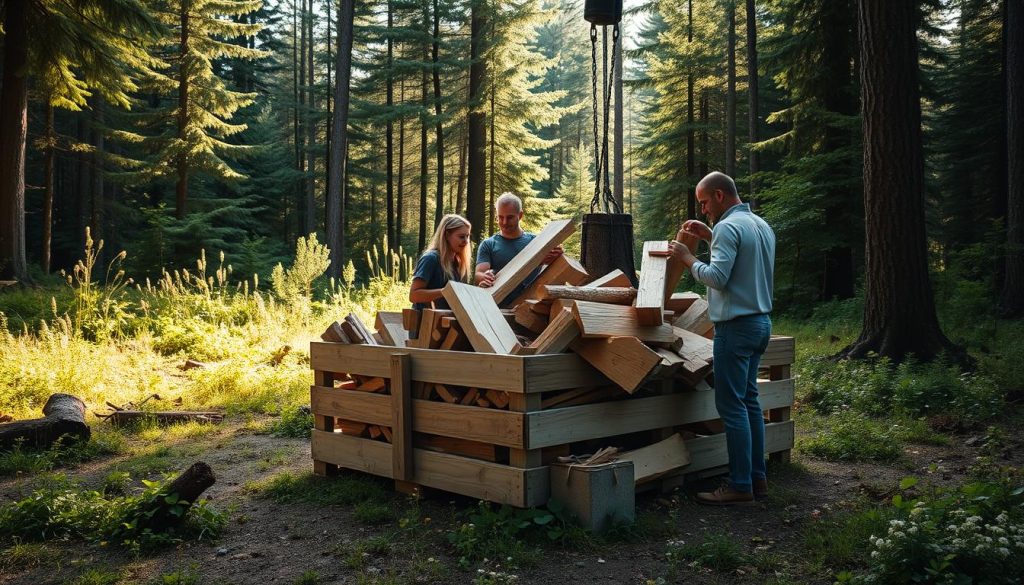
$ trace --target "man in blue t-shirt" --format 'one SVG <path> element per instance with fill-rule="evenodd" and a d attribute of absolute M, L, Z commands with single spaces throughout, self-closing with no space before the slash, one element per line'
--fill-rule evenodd
<path fill-rule="evenodd" d="M 523 231 L 520 224 L 524 214 L 521 198 L 511 193 L 503 193 L 494 204 L 500 232 L 481 242 L 478 248 L 475 272 L 476 284 L 483 288 L 490 288 L 495 280 L 495 275 L 534 239 L 534 234 Z M 516 289 L 500 302 L 499 306 L 517 297 L 529 286 L 541 270 L 538 266 Z M 558 246 L 550 251 L 545 258 L 543 264 L 550 264 L 563 253 L 562 247 Z"/>

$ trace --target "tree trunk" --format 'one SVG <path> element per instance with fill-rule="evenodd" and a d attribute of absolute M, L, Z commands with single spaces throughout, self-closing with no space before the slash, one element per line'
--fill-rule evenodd
<path fill-rule="evenodd" d="M 399 138 L 398 171 L 397 181 L 395 230 L 396 246 L 401 246 L 403 234 L 404 206 L 404 173 L 405 161 L 404 156 L 405 136 L 404 132 L 405 124 L 404 116 L 399 119 Z M 400 80 L 400 104 L 404 104 L 404 91 L 405 87 L 404 78 Z"/>
<path fill-rule="evenodd" d="M 466 210 L 468 221 L 472 224 L 471 237 L 474 242 L 481 242 L 485 218 L 485 180 L 486 176 L 485 143 L 486 116 L 482 108 L 483 83 L 486 76 L 485 47 L 485 32 L 487 28 L 484 0 L 474 0 L 471 4 L 471 35 L 469 87 L 468 103 L 469 107 L 468 120 L 468 177 Z"/>
<path fill-rule="evenodd" d="M 104 191 L 105 187 L 104 160 L 105 142 L 103 129 L 104 125 L 104 104 L 101 96 L 97 96 L 93 108 L 93 127 L 92 131 L 93 139 L 92 166 L 90 192 L 91 206 L 90 226 L 93 239 L 97 241 L 105 238 L 104 228 L 105 204 Z M 98 263 L 103 263 L 104 251 L 98 251 Z"/>
<path fill-rule="evenodd" d="M 966 365 L 966 354 L 950 342 L 941 331 L 936 315 L 933 294 L 928 274 L 923 191 L 924 181 L 916 33 L 918 18 L 917 4 L 909 0 L 859 0 L 858 17 L 861 39 L 861 97 L 863 114 L 865 239 L 866 269 L 864 322 L 860 337 L 839 354 L 844 357 L 863 358 L 871 352 L 898 362 L 912 354 L 922 360 L 931 360 L 944 351 Z"/>
<path fill-rule="evenodd" d="M 393 50 L 393 41 L 392 37 L 394 12 L 392 0 L 387 1 L 387 38 L 386 109 L 388 117 L 386 124 L 386 233 L 389 251 L 397 250 L 399 243 L 399 237 L 395 231 L 394 212 L 394 146 L 393 142 L 394 126 L 391 116 L 394 111 Z"/>
<path fill-rule="evenodd" d="M 184 0 L 181 5 L 180 22 L 180 41 L 179 50 L 181 58 L 179 65 L 178 110 L 178 140 L 187 141 L 186 130 L 188 123 L 189 93 L 189 80 L 190 60 L 187 56 L 189 49 L 190 37 L 189 32 L 190 6 L 188 0 Z M 176 204 L 176 216 L 179 220 L 185 218 L 188 193 L 188 179 L 189 167 L 186 153 L 178 154 L 177 167 Z"/>
<path fill-rule="evenodd" d="M 710 150 L 708 127 L 709 121 L 709 98 L 706 90 L 702 90 L 700 105 L 700 126 L 701 130 L 700 139 L 700 151 L 701 155 L 699 167 L 700 167 L 699 176 L 703 177 L 707 175 L 709 170 Z"/>
<path fill-rule="evenodd" d="M 351 70 L 351 56 L 353 40 L 354 0 L 341 0 L 338 9 L 338 31 L 336 57 L 336 66 L 337 76 L 334 101 L 335 107 L 331 132 L 332 137 L 328 177 L 329 189 L 326 202 L 327 225 L 327 245 L 331 252 L 331 262 L 329 274 L 339 280 L 344 261 L 344 220 L 345 210 L 343 196 L 346 179 L 347 127 L 349 111 L 349 90 Z"/>
<path fill-rule="evenodd" d="M 1000 310 L 1003 316 L 1012 317 L 1024 314 L 1024 159 L 1024 87 L 1024 16 L 1024 4 L 1019 0 L 1006 0 L 1005 13 L 1006 63 L 1007 145 L 1007 203 L 1006 226 L 1007 235 L 1004 283 L 1000 303 Z"/>
<path fill-rule="evenodd" d="M 461 140 L 459 152 L 459 165 L 456 189 L 455 213 L 461 214 L 465 214 L 465 194 L 466 172 L 466 167 L 468 140 L 468 136 L 466 132 L 461 132 Z"/>
<path fill-rule="evenodd" d="M 696 155 L 695 150 L 696 146 L 694 122 L 694 76 L 691 65 L 687 75 L 687 176 L 690 181 L 687 192 L 687 219 L 696 219 L 696 209 L 695 188 L 697 180 L 695 176 L 696 168 Z M 693 0 L 688 0 L 688 24 L 687 35 L 688 43 L 692 43 L 693 37 Z"/>
<path fill-rule="evenodd" d="M 491 84 L 490 101 L 489 134 L 489 161 L 488 168 L 489 178 L 488 182 L 489 198 L 487 207 L 488 213 L 488 232 L 493 233 L 495 229 L 494 223 L 495 215 L 495 124 L 496 117 L 495 104 L 495 88 L 493 79 Z"/>
<path fill-rule="evenodd" d="M 54 126 L 54 108 L 47 95 L 45 107 L 45 135 L 46 149 L 44 155 L 44 187 L 42 233 L 42 244 L 41 261 L 44 272 L 49 274 L 51 266 L 51 249 L 53 214 L 54 186 L 54 163 L 56 148 L 56 136 Z"/>
<path fill-rule="evenodd" d="M 315 45 L 313 31 L 313 0 L 309 0 L 307 23 L 308 29 L 307 65 L 306 70 L 308 91 L 306 133 L 306 140 L 307 146 L 306 155 L 307 161 L 306 166 L 307 172 L 305 190 L 305 210 L 304 214 L 306 226 L 304 230 L 305 236 L 316 231 L 316 199 L 315 195 L 316 185 L 316 126 L 316 103 L 314 87 L 315 82 L 314 73 L 314 49 Z"/>
<path fill-rule="evenodd" d="M 757 188 L 754 176 L 759 170 L 759 155 L 754 148 L 754 144 L 759 141 L 758 132 L 759 119 L 758 106 L 758 67 L 757 44 L 757 26 L 755 0 L 746 0 L 746 25 L 748 92 L 749 99 L 748 112 L 749 168 L 751 176 L 749 186 L 749 199 L 752 207 L 757 208 Z"/>
<path fill-rule="evenodd" d="M 331 9 L 335 0 L 326 0 L 327 25 L 326 44 L 326 53 L 325 58 L 327 74 L 326 85 L 326 93 L 327 99 L 325 100 L 326 108 L 324 161 L 328 161 L 330 157 L 330 150 L 331 134 L 330 129 L 332 121 L 332 103 L 333 97 L 332 74 L 332 57 L 331 53 L 332 41 L 332 26 Z M 324 192 L 326 201 L 326 194 L 329 190 L 328 180 L 325 178 Z"/>
<path fill-rule="evenodd" d="M 435 226 L 439 224 L 444 212 L 444 200 L 443 196 L 444 178 L 444 153 L 443 126 L 440 79 L 439 46 L 440 32 L 439 25 L 440 19 L 438 5 L 438 0 L 433 0 L 433 28 L 431 56 L 432 60 L 433 95 L 434 99 L 435 127 L 437 155 L 436 190 Z"/>
<path fill-rule="evenodd" d="M 725 173 L 731 177 L 735 178 L 736 150 L 736 75 L 735 54 L 736 48 L 735 17 L 736 11 L 735 0 L 729 0 L 727 6 L 727 82 L 726 105 L 726 133 L 725 156 Z"/>
<path fill-rule="evenodd" d="M 302 156 L 302 148 L 303 136 L 301 130 L 301 110 L 300 85 L 304 82 L 300 76 L 299 41 L 298 0 L 292 0 L 292 64 L 293 98 L 293 145 L 294 167 L 297 172 L 297 193 L 288 194 L 286 198 L 288 207 L 292 207 L 293 203 L 303 191 L 301 175 L 304 169 L 304 160 Z M 301 207 L 295 205 L 296 215 L 295 227 L 300 234 L 304 229 Z M 289 241 L 285 243 L 290 247 L 294 243 Z"/>
<path fill-rule="evenodd" d="M 426 46 L 424 46 L 423 57 L 423 68 L 421 72 L 420 153 L 420 188 L 419 209 L 420 217 L 418 237 L 418 251 L 425 250 L 428 237 L 427 214 L 428 170 L 428 109 L 429 99 L 428 94 L 429 78 L 426 66 L 429 61 Z M 424 15 L 424 24 L 428 23 L 426 13 Z"/>
<path fill-rule="evenodd" d="M 29 447 L 48 448 L 65 434 L 74 440 L 88 441 L 90 437 L 90 429 L 85 420 L 86 405 L 79 399 L 69 394 L 55 393 L 50 396 L 42 410 L 43 418 L 24 420 L 0 424 L 0 449 L 7 450 L 20 444 Z"/>
<path fill-rule="evenodd" d="M 28 25 L 27 2 L 7 2 L 3 23 L 5 32 L 2 83 L 0 90 L 0 279 L 28 280 L 25 234 L 25 166 L 27 131 L 27 107 Z"/>

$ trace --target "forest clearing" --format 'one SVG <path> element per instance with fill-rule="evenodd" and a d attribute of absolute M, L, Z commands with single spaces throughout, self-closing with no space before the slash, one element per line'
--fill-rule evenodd
<path fill-rule="evenodd" d="M 1018 583 L 1024 568 L 1024 369 L 1024 0 L 514 0 L 81 0 L 0 0 L 0 584 L 59 584 L 764 583 Z"/>

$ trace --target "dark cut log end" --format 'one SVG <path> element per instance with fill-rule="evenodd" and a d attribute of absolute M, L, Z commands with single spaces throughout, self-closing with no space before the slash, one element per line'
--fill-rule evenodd
<path fill-rule="evenodd" d="M 203 492 L 215 483 L 215 477 L 209 465 L 201 461 L 193 464 L 169 484 L 161 492 L 162 496 L 152 502 L 155 506 L 147 520 L 141 524 L 139 528 L 149 528 L 155 531 L 164 531 L 181 524 L 187 514 L 175 514 L 171 511 L 177 506 L 185 505 L 187 509 L 195 503 Z M 173 495 L 178 496 L 172 503 L 167 502 L 167 498 Z"/>

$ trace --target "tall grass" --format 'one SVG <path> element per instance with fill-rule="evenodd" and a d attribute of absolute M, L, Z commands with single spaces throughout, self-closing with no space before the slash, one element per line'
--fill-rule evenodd
<path fill-rule="evenodd" d="M 350 262 L 341 281 L 322 278 L 328 251 L 312 236 L 298 240 L 296 259 L 289 267 L 278 266 L 270 283 L 261 283 L 258 276 L 238 278 L 222 253 L 215 267 L 203 253 L 193 269 L 165 270 L 155 282 L 145 277 L 135 282 L 119 268 L 126 255 L 119 252 L 107 266 L 98 266 L 102 244 L 88 239 L 84 256 L 60 286 L 0 293 L 0 412 L 19 418 L 36 417 L 51 392 L 67 392 L 82 398 L 90 409 L 102 409 L 107 401 L 117 404 L 136 402 L 157 393 L 163 401 L 151 401 L 147 407 L 179 399 L 182 408 L 224 408 L 230 413 L 274 413 L 308 400 L 308 387 L 312 380 L 308 364 L 308 346 L 330 323 L 353 311 L 371 327 L 377 311 L 408 307 L 408 282 L 397 277 L 409 273 L 410 258 L 385 252 L 386 243 L 369 255 L 370 273 L 361 279 Z M 178 369 L 187 357 L 208 363 L 208 367 L 185 372 Z"/>

